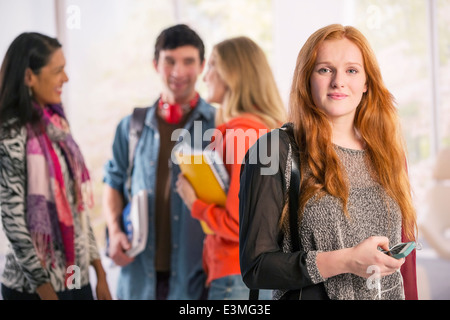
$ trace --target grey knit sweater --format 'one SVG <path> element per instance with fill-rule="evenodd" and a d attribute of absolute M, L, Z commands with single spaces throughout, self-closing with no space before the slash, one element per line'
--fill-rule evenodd
<path fill-rule="evenodd" d="M 401 214 L 398 206 L 374 179 L 366 150 L 355 150 L 334 146 L 337 153 L 345 170 L 350 188 L 348 206 L 349 219 L 343 212 L 341 202 L 337 199 L 329 195 L 310 199 L 306 205 L 302 220 L 299 227 L 301 250 L 307 251 L 307 265 L 308 271 L 314 283 L 324 282 L 329 299 L 376 299 L 380 298 L 378 289 L 373 284 L 373 276 L 369 280 L 352 274 L 343 274 L 326 279 L 321 276 L 316 266 L 316 256 L 318 252 L 338 250 L 355 246 L 370 236 L 387 236 L 391 246 L 401 242 Z M 402 281 L 400 272 L 381 278 L 381 299 L 404 299 Z M 283 251 L 290 252 L 290 236 L 286 236 L 283 246 Z M 280 296 L 284 293 L 280 291 L 274 293 L 274 299 Z M 290 172 L 286 172 L 286 176 L 290 176 Z M 291 171 L 288 165 L 286 171 Z"/>

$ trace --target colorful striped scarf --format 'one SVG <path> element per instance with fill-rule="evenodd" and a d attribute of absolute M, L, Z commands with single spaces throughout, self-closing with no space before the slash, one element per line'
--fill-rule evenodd
<path fill-rule="evenodd" d="M 56 247 L 64 252 L 66 267 L 75 264 L 75 240 L 73 216 L 67 193 L 73 190 L 66 190 L 62 168 L 53 144 L 59 146 L 73 182 L 73 189 L 76 214 L 83 214 L 86 204 L 92 207 L 92 193 L 90 193 L 89 182 L 90 178 L 82 155 L 78 146 L 73 139 L 61 105 L 49 105 L 42 109 L 42 121 L 38 127 L 27 126 L 27 145 L 26 149 L 27 157 L 28 186 L 27 203 L 27 222 L 34 246 L 42 265 L 45 266 L 47 258 L 51 256 L 52 266 L 55 261 L 54 251 Z M 36 103 L 33 107 L 40 108 Z"/>

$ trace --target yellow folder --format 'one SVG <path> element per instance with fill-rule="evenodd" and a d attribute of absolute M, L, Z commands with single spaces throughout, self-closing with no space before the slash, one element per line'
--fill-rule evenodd
<path fill-rule="evenodd" d="M 197 197 L 206 203 L 210 204 L 214 203 L 223 206 L 225 206 L 229 184 L 229 177 L 222 160 L 213 150 L 184 150 L 180 149 L 174 151 L 177 162 L 183 174 L 193 187 L 196 193 Z M 204 232 L 208 235 L 213 233 L 204 221 L 200 221 Z"/>

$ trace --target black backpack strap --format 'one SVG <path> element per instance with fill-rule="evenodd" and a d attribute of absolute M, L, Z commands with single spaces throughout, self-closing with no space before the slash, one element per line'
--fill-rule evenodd
<path fill-rule="evenodd" d="M 300 183 L 301 179 L 300 172 L 300 163 L 299 148 L 294 136 L 294 127 L 292 123 L 288 123 L 281 128 L 285 131 L 289 138 L 292 153 L 291 156 L 291 179 L 289 187 L 289 229 L 291 237 L 292 252 L 300 251 L 300 240 L 298 232 L 299 225 L 298 224 L 298 209 L 299 205 L 298 202 L 300 194 Z M 290 299 L 297 300 L 301 299 L 303 289 L 289 291 L 284 295 L 288 294 Z"/>
<path fill-rule="evenodd" d="M 259 298 L 259 289 L 250 289 L 249 298 L 249 300 L 258 300 Z"/>
<path fill-rule="evenodd" d="M 143 108 L 136 108 L 134 109 L 130 120 L 129 137 L 128 161 L 127 176 L 126 187 L 128 200 L 132 199 L 131 198 L 131 177 L 134 165 L 134 160 L 136 149 L 137 144 L 141 135 L 144 125 L 146 114 L 149 107 Z"/>
<path fill-rule="evenodd" d="M 300 184 L 300 173 L 297 162 L 292 156 L 291 167 L 291 177 L 289 191 L 289 225 L 290 229 L 291 237 L 292 250 L 295 252 L 300 250 L 299 244 L 300 242 L 299 238 L 298 221 L 299 196 Z"/>
<path fill-rule="evenodd" d="M 293 125 L 289 123 L 285 125 L 280 129 L 288 134 L 290 146 L 292 151 L 291 166 L 291 171 L 289 189 L 289 225 L 291 237 L 291 242 L 293 252 L 300 250 L 299 243 L 300 243 L 298 231 L 298 203 L 299 197 L 301 176 L 300 175 L 299 165 L 297 161 L 298 157 L 298 149 L 293 133 Z M 250 289 L 249 300 L 258 300 L 259 296 L 259 289 Z M 297 290 L 300 298 L 301 290 Z"/>
<path fill-rule="evenodd" d="M 300 185 L 301 177 L 299 167 L 299 151 L 298 146 L 295 140 L 293 127 L 294 126 L 290 123 L 283 125 L 282 130 L 286 132 L 286 133 L 289 138 L 291 150 L 291 169 L 289 191 L 289 226 L 291 238 L 292 251 L 299 251 L 300 249 L 299 245 L 300 241 L 298 231 L 298 213 L 299 203 Z"/>
<path fill-rule="evenodd" d="M 298 221 L 298 212 L 299 204 L 300 186 L 301 178 L 299 166 L 299 149 L 294 136 L 293 125 L 289 123 L 282 128 L 289 137 L 291 150 L 291 169 L 289 191 L 289 226 L 291 241 L 292 251 L 295 252 L 300 250 L 299 226 Z M 300 300 L 302 295 L 302 289 L 289 291 L 284 295 L 289 294 L 289 299 Z"/>

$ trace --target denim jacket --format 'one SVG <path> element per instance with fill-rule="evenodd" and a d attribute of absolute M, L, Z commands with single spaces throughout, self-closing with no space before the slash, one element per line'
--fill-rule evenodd
<path fill-rule="evenodd" d="M 131 195 L 137 194 L 141 189 L 146 189 L 148 194 L 149 233 L 146 249 L 136 257 L 132 263 L 121 268 L 117 289 L 117 298 L 125 300 L 152 300 L 156 298 L 155 243 L 155 195 L 158 159 L 160 144 L 160 140 L 156 116 L 156 102 L 147 113 L 143 130 L 136 149 L 131 186 Z M 180 169 L 176 164 L 172 164 L 171 181 L 171 235 L 172 239 L 171 256 L 171 267 L 168 300 L 180 300 L 199 299 L 204 288 L 206 276 L 202 267 L 202 257 L 204 234 L 198 220 L 192 218 L 190 212 L 175 190 L 175 185 Z M 126 194 L 125 186 L 128 160 L 129 129 L 131 114 L 121 120 L 117 128 L 113 144 L 113 158 L 106 163 L 104 181 L 113 188 Z M 215 109 L 200 98 L 198 105 L 193 111 L 184 128 L 189 131 L 192 146 L 205 148 L 210 142 L 203 139 L 203 134 L 206 130 L 215 128 Z M 181 140 L 188 141 L 185 135 Z"/>

